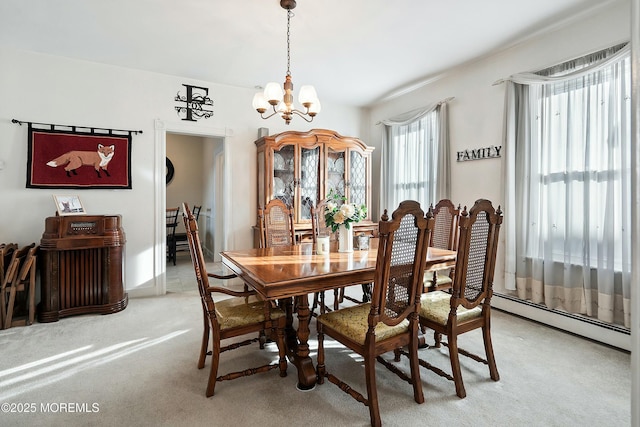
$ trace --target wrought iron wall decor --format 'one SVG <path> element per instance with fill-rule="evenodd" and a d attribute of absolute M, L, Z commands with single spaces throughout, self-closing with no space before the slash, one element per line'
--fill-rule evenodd
<path fill-rule="evenodd" d="M 185 104 L 176 106 L 175 109 L 178 115 L 179 116 L 185 115 L 181 120 L 191 121 L 195 121 L 201 118 L 211 118 L 213 114 L 213 109 L 208 109 L 204 106 L 213 106 L 213 100 L 208 95 L 208 88 L 201 87 L 183 84 L 186 88 L 186 95 L 181 95 L 179 90 L 174 100 Z"/>
<path fill-rule="evenodd" d="M 166 184 L 169 184 L 172 180 L 174 176 L 175 170 L 174 166 L 171 160 L 167 157 L 166 158 Z"/>
<path fill-rule="evenodd" d="M 122 130 L 26 122 L 28 125 L 28 151 L 26 188 L 131 189 L 131 134 L 143 133 L 140 131 Z M 23 124 L 23 122 L 13 119 L 13 123 Z"/>

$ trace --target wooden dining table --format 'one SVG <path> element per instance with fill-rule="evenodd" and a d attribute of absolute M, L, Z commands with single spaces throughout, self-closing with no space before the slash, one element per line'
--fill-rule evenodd
<path fill-rule="evenodd" d="M 376 264 L 377 250 L 377 239 L 371 239 L 370 249 L 345 253 L 337 252 L 334 247 L 330 253 L 317 256 L 313 243 L 302 243 L 297 245 L 268 248 L 256 248 L 221 252 L 222 262 L 248 285 L 255 289 L 264 300 L 273 301 L 295 301 L 298 325 L 296 330 L 293 326 L 293 322 L 289 319 L 287 331 L 288 357 L 298 370 L 298 389 L 308 390 L 314 387 L 316 382 L 316 371 L 310 356 L 308 341 L 310 333 L 309 325 L 311 316 L 307 295 L 346 286 L 373 282 Z M 425 269 L 430 270 L 454 267 L 457 252 L 429 247 L 427 255 Z"/>

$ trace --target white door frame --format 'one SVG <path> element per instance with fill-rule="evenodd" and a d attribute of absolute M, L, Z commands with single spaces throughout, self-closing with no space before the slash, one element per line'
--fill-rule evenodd
<path fill-rule="evenodd" d="M 154 207 L 155 217 L 154 222 L 155 226 L 154 241 L 154 274 L 155 280 L 154 295 L 164 295 L 166 291 L 166 229 L 165 225 L 166 193 L 166 133 L 186 134 L 196 136 L 218 138 L 222 139 L 224 164 L 228 164 L 228 153 L 226 146 L 233 134 L 232 130 L 224 128 L 214 128 L 191 123 L 173 122 L 168 123 L 156 118 L 154 139 L 155 151 L 155 182 Z M 220 230 L 216 229 L 215 233 L 221 241 L 222 247 L 227 247 L 228 235 L 228 229 L 225 225 L 226 214 L 230 208 L 229 197 L 229 171 L 226 166 L 222 174 L 224 181 L 222 187 L 223 214 L 220 223 Z"/>
<path fill-rule="evenodd" d="M 212 199 L 214 204 L 211 212 L 213 217 L 212 225 L 213 229 L 213 246 L 211 249 L 213 252 L 213 260 L 217 262 L 221 261 L 220 252 L 227 248 L 226 241 L 222 236 L 223 231 L 227 229 L 225 225 L 225 209 L 226 205 L 223 200 L 225 194 L 229 194 L 225 190 L 225 183 L 229 181 L 225 177 L 226 165 L 224 142 L 219 149 L 214 151 L 214 155 L 213 162 L 215 170 L 213 180 L 214 196 Z M 222 204 L 218 202 L 223 201 Z"/>

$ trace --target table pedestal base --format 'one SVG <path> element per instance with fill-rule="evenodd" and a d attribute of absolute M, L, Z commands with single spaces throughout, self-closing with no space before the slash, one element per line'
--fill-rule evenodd
<path fill-rule="evenodd" d="M 308 296 L 306 295 L 296 296 L 296 308 L 298 320 L 298 325 L 297 332 L 293 325 L 293 301 L 290 299 L 280 302 L 285 304 L 285 310 L 287 314 L 287 337 L 288 359 L 297 368 L 298 376 L 298 380 L 297 389 L 301 391 L 309 391 L 314 388 L 317 381 L 317 376 L 314 364 L 310 356 L 308 341 L 310 333 L 309 325 L 311 316 L 310 315 Z"/>

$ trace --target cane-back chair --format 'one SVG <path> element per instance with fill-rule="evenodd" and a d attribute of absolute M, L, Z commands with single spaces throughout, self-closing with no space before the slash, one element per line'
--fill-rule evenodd
<path fill-rule="evenodd" d="M 191 256 L 201 298 L 204 320 L 204 330 L 198 364 L 199 369 L 204 368 L 206 356 L 211 355 L 211 368 L 206 393 L 207 397 L 213 396 L 217 381 L 230 380 L 279 368 L 281 378 L 286 376 L 287 365 L 284 336 L 285 324 L 285 313 L 277 307 L 272 307 L 270 303 L 258 299 L 256 292 L 246 290 L 240 293 L 229 289 L 209 286 L 209 277 L 220 279 L 230 279 L 236 275 L 220 276 L 207 272 L 198 234 L 198 225 L 186 202 L 183 206 L 183 217 L 187 234 Z M 269 331 L 272 338 L 277 343 L 279 359 L 277 363 L 268 363 L 258 367 L 218 376 L 220 353 L 259 341 L 258 337 L 222 346 L 220 341 L 262 331 Z M 212 339 L 212 350 L 208 352 L 209 335 Z M 220 300 L 221 294 L 233 297 Z M 215 302 L 213 297 L 217 294 L 219 301 Z"/>
<path fill-rule="evenodd" d="M 278 246 L 295 245 L 293 218 L 293 212 L 281 199 L 272 199 L 265 207 L 258 209 L 258 222 L 260 230 L 260 246 L 263 248 Z"/>
<path fill-rule="evenodd" d="M 325 377 L 355 399 L 369 408 L 371 425 L 380 426 L 381 420 L 377 395 L 375 365 L 376 360 L 413 385 L 414 399 L 417 403 L 424 403 L 417 356 L 418 344 L 418 325 L 417 314 L 430 232 L 434 224 L 429 212 L 426 217 L 417 201 L 403 201 L 389 220 L 386 210 L 379 224 L 379 242 L 374 282 L 371 302 L 344 308 L 317 316 L 318 340 L 318 383 L 322 384 Z M 326 370 L 325 361 L 324 338 L 326 334 L 365 358 L 366 397 Z M 409 346 L 411 377 L 407 375 L 382 358 L 382 354 L 403 346 Z"/>
<path fill-rule="evenodd" d="M 435 224 L 431 239 L 430 246 L 441 249 L 456 250 L 458 234 L 458 218 L 460 214 L 460 207 L 456 208 L 452 202 L 448 199 L 441 199 L 433 209 Z M 430 271 L 425 273 L 424 283 L 425 289 L 436 290 L 447 288 L 451 286 L 454 270 L 452 269 Z"/>
<path fill-rule="evenodd" d="M 499 380 L 492 344 L 490 330 L 492 290 L 499 231 L 502 220 L 502 212 L 499 206 L 496 211 L 489 200 L 479 199 L 467 213 L 466 206 L 460 216 L 459 225 L 459 237 L 455 270 L 452 286 L 452 292 L 436 291 L 426 293 L 421 297 L 419 315 L 420 325 L 432 329 L 436 332 L 435 349 L 442 344 L 448 346 L 452 376 L 422 360 L 421 365 L 454 382 L 457 396 L 463 399 L 466 395 L 459 362 L 459 353 L 489 366 L 491 380 Z M 458 336 L 478 328 L 482 329 L 485 352 L 485 358 L 458 348 Z M 441 334 L 447 335 L 447 342 L 441 342 Z"/>
<path fill-rule="evenodd" d="M 296 244 L 294 231 L 293 214 L 292 209 L 279 199 L 271 199 L 264 208 L 258 208 L 258 220 L 260 236 L 260 248 L 268 248 L 280 246 L 291 246 Z M 277 302 L 285 311 L 288 324 L 293 322 L 294 303 L 292 298 L 287 298 Z M 265 336 L 261 333 L 261 348 L 266 340 Z"/>

